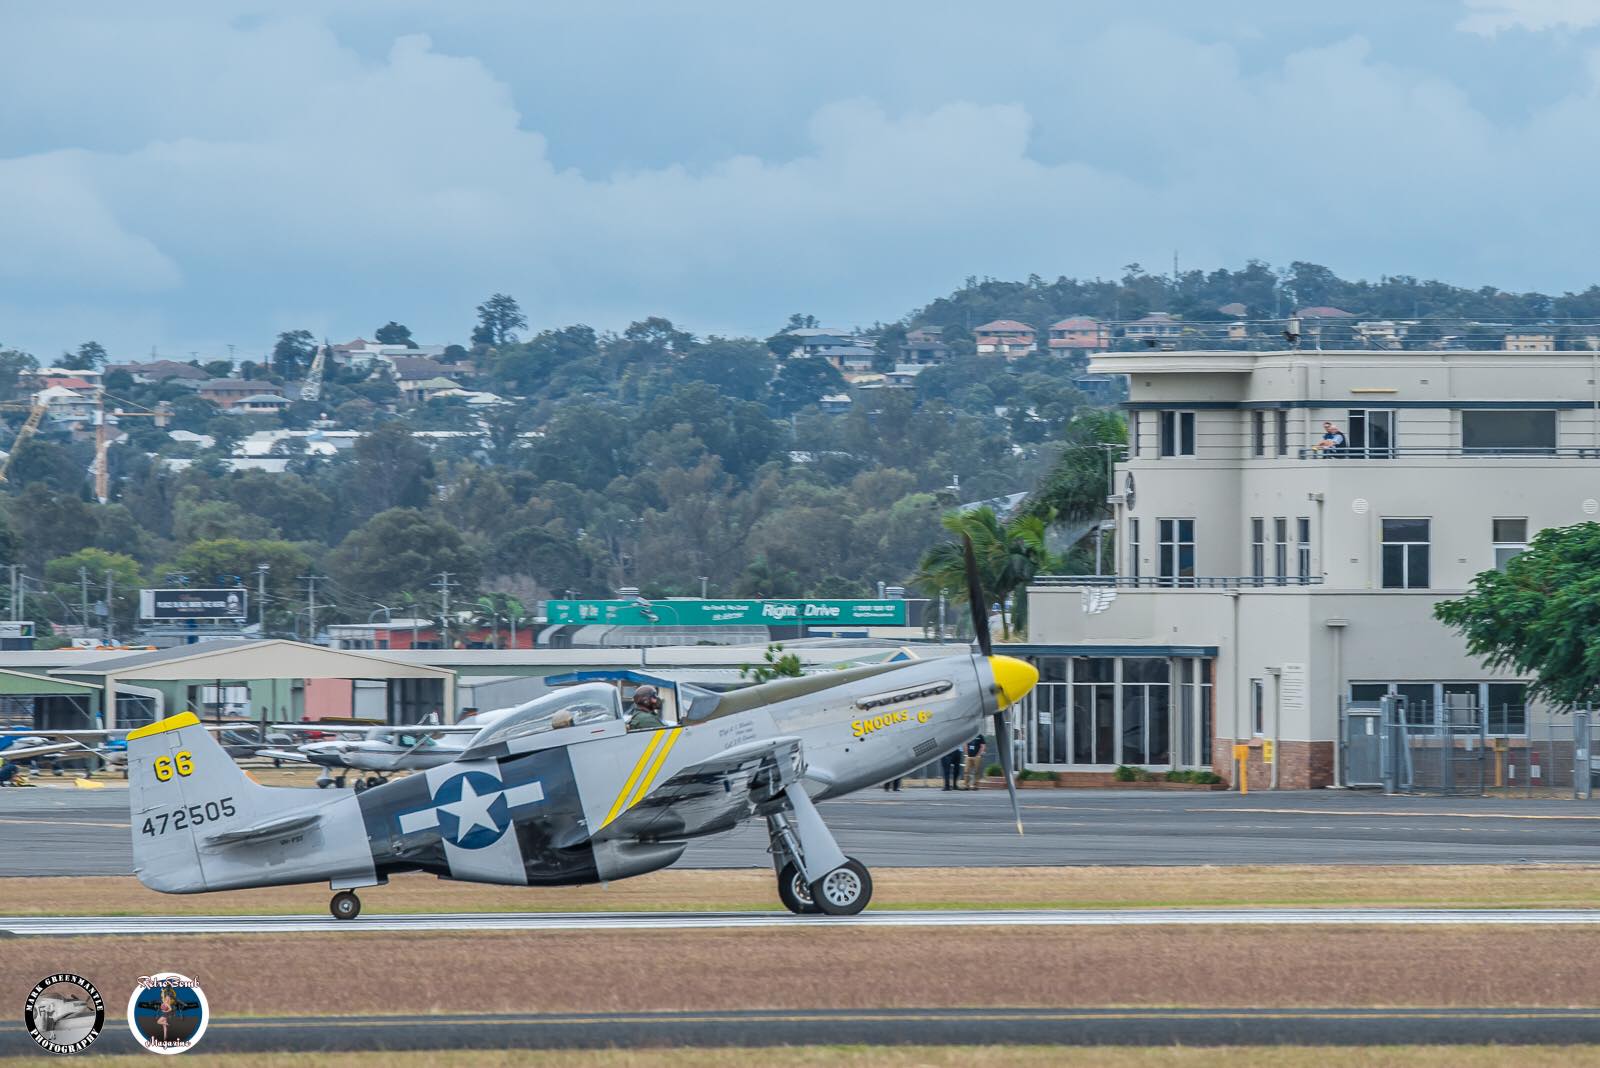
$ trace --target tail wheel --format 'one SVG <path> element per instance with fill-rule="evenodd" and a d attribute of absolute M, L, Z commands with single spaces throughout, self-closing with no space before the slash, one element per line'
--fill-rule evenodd
<path fill-rule="evenodd" d="M 872 892 L 872 881 L 866 867 L 853 858 L 846 858 L 846 863 L 830 872 L 811 885 L 811 897 L 820 911 L 828 915 L 846 916 L 859 914 L 870 900 Z"/>
<path fill-rule="evenodd" d="M 785 865 L 778 877 L 778 889 L 780 900 L 789 911 L 796 914 L 815 914 L 821 911 L 813 900 L 811 889 L 797 865 L 791 861 Z"/>
<path fill-rule="evenodd" d="M 351 920 L 357 917 L 361 910 L 361 904 L 359 898 L 353 891 L 341 891 L 333 896 L 330 905 L 330 912 L 335 919 L 342 920 Z"/>

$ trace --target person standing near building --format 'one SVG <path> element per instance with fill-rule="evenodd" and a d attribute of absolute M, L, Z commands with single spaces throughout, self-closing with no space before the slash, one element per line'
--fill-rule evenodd
<path fill-rule="evenodd" d="M 952 791 L 957 788 L 961 773 L 962 750 L 958 747 L 942 757 L 940 763 L 943 776 L 943 791 Z"/>
<path fill-rule="evenodd" d="M 965 789 L 972 790 L 978 789 L 983 767 L 982 759 L 986 751 L 985 737 L 980 733 L 965 745 L 965 773 L 963 779 Z"/>

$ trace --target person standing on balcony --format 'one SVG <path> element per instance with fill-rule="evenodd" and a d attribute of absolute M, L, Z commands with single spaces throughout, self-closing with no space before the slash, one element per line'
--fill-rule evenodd
<path fill-rule="evenodd" d="M 1313 450 L 1331 455 L 1337 454 L 1345 448 L 1347 440 L 1345 435 L 1336 424 L 1326 421 L 1323 424 L 1324 433 L 1321 440 L 1316 444 L 1312 446 Z"/>

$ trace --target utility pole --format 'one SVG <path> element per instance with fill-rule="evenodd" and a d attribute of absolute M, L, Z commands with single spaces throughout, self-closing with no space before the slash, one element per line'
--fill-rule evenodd
<path fill-rule="evenodd" d="M 18 611 L 18 576 L 20 565 L 12 564 L 8 566 L 10 582 L 10 594 L 9 603 L 11 620 L 16 621 L 20 619 L 20 615 Z"/>
<path fill-rule="evenodd" d="M 299 580 L 307 582 L 308 588 L 307 596 L 308 610 L 308 640 L 311 644 L 315 644 L 317 635 L 316 618 L 317 609 L 316 596 L 316 582 L 324 576 L 312 575 L 299 576 Z"/>
<path fill-rule="evenodd" d="M 707 599 L 708 593 L 708 576 L 701 575 L 699 579 L 701 586 L 701 600 Z"/>
<path fill-rule="evenodd" d="M 261 639 L 266 637 L 265 622 L 266 592 L 266 576 L 271 566 L 267 564 L 258 564 L 256 569 L 258 580 L 258 627 Z"/>
<path fill-rule="evenodd" d="M 106 603 L 107 607 L 106 626 L 106 641 L 108 645 L 114 644 L 114 572 L 107 568 L 106 575 Z"/>
<path fill-rule="evenodd" d="M 451 572 L 447 571 L 441 571 L 439 581 L 433 585 L 441 590 L 442 607 L 441 612 L 441 638 L 442 648 L 447 649 L 451 648 L 449 641 L 450 595 L 450 589 L 457 584 L 450 580 Z"/>
<path fill-rule="evenodd" d="M 80 617 L 84 630 L 83 637 L 88 638 L 89 625 L 88 608 L 88 587 L 87 566 L 80 566 Z"/>

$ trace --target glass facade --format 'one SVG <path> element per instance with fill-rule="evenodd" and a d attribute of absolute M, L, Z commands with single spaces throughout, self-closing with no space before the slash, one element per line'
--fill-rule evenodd
<path fill-rule="evenodd" d="M 1212 749 L 1212 661 L 1207 658 L 1055 656 L 1032 657 L 1040 671 L 1040 682 L 1021 706 L 1027 741 L 1027 765 L 1107 769 L 1122 764 L 1156 767 L 1209 767 Z"/>

